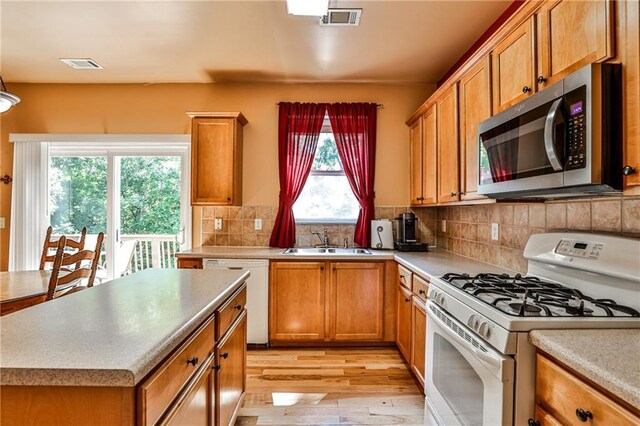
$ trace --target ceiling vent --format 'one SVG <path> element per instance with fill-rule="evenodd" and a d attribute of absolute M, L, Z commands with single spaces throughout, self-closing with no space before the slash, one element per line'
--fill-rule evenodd
<path fill-rule="evenodd" d="M 61 57 L 60 61 L 75 69 L 80 69 L 84 70 L 93 69 L 103 69 L 103 67 L 93 60 L 88 58 L 81 58 L 75 59 L 77 58 L 62 59 Z"/>
<path fill-rule="evenodd" d="M 352 9 L 334 8 L 330 8 L 327 15 L 323 16 L 320 20 L 320 25 L 327 26 L 359 26 L 362 12 L 362 9 Z"/>

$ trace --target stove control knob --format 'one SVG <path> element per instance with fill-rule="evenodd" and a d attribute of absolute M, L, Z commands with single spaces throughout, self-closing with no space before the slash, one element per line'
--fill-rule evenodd
<path fill-rule="evenodd" d="M 478 330 L 478 332 L 480 335 L 488 338 L 490 334 L 490 330 L 489 325 L 487 322 L 482 322 L 479 327 Z"/>
<path fill-rule="evenodd" d="M 469 314 L 469 318 L 467 321 L 467 325 L 475 330 L 476 329 L 478 328 L 478 319 L 475 315 L 471 314 L 470 316 Z"/>
<path fill-rule="evenodd" d="M 438 294 L 437 302 L 441 305 L 444 306 L 445 298 L 444 294 Z"/>

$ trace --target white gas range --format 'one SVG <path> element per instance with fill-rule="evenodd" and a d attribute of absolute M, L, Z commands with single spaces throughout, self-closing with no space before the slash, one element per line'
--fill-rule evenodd
<path fill-rule="evenodd" d="M 538 329 L 607 328 L 640 328 L 640 240 L 594 234 L 560 233 L 532 234 L 523 253 L 528 260 L 527 276 L 486 274 L 470 276 L 461 271 L 454 271 L 432 281 L 429 290 L 425 390 L 428 409 L 441 425 L 477 425 L 481 426 L 508 425 L 526 425 L 534 410 L 535 368 L 535 348 L 528 342 L 528 331 Z"/>

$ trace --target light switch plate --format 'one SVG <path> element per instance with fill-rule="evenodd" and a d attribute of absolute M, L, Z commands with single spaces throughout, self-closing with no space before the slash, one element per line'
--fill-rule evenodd
<path fill-rule="evenodd" d="M 442 220 L 442 223 L 441 228 L 442 232 L 446 232 L 446 220 Z"/>
<path fill-rule="evenodd" d="M 4 229 L 5 227 L 5 217 L 0 217 L 0 229 Z"/>
<path fill-rule="evenodd" d="M 214 223 L 215 229 L 216 230 L 221 230 L 222 228 L 222 218 L 216 218 Z"/>
<path fill-rule="evenodd" d="M 262 230 L 262 219 L 258 218 L 256 218 L 254 223 L 255 227 L 255 230 Z"/>
<path fill-rule="evenodd" d="M 499 238 L 499 227 L 498 223 L 492 223 L 491 226 L 491 239 L 495 241 L 497 241 Z"/>

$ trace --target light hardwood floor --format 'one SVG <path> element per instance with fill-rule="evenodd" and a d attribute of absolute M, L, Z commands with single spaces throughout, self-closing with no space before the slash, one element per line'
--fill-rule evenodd
<path fill-rule="evenodd" d="M 435 424 L 432 419 L 424 420 L 424 397 L 395 348 L 377 348 L 351 349 L 325 348 L 319 349 L 285 349 L 248 351 L 247 356 L 247 390 L 236 425 L 323 425 L 332 424 L 349 425 L 414 425 Z"/>

